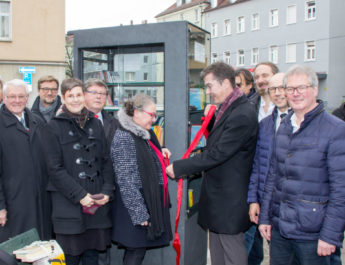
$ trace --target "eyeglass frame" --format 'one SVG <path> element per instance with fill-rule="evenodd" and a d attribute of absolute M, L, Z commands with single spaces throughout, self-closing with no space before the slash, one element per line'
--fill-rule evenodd
<path fill-rule="evenodd" d="M 108 94 L 108 92 L 102 93 L 104 92 L 99 92 L 95 91 L 85 90 L 85 92 L 90 94 L 96 96 L 98 95 L 102 97 L 106 97 Z"/>
<path fill-rule="evenodd" d="M 299 94 L 303 94 L 306 90 L 307 88 L 312 87 L 314 86 L 311 85 L 301 85 L 294 87 L 290 86 L 286 86 L 285 88 L 285 92 L 290 95 L 294 94 L 294 93 L 296 90 Z M 301 89 L 303 90 L 300 90 Z"/>
<path fill-rule="evenodd" d="M 157 113 L 150 112 L 146 111 L 143 109 L 139 108 L 138 110 L 139 110 L 151 116 L 151 118 L 155 119 L 156 121 L 157 117 Z"/>
<path fill-rule="evenodd" d="M 276 87 L 272 86 L 274 87 L 268 87 L 268 92 L 271 93 L 274 91 L 275 94 L 277 92 L 277 88 L 279 92 L 283 92 L 285 89 L 285 87 L 283 86 L 274 86 Z"/>
<path fill-rule="evenodd" d="M 50 92 L 48 91 L 53 92 L 57 92 L 58 90 L 58 88 L 53 88 L 41 87 L 43 88 L 39 88 L 39 90 L 42 90 L 46 93 Z"/>

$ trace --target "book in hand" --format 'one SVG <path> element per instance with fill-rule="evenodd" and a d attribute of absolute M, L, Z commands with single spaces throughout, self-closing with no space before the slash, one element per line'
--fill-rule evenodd
<path fill-rule="evenodd" d="M 94 215 L 98 208 L 102 206 L 103 205 L 100 205 L 96 203 L 93 204 L 93 205 L 89 207 L 85 206 L 83 206 L 83 213 L 87 214 Z M 91 195 L 90 197 L 95 200 L 100 200 L 104 198 L 104 195 L 102 194 L 93 194 L 95 195 Z"/>

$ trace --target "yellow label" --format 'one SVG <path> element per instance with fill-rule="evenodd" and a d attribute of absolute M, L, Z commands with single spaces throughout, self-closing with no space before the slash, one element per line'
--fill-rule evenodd
<path fill-rule="evenodd" d="M 54 257 L 54 258 L 49 260 L 49 263 L 52 265 L 66 265 L 65 258 L 64 254 L 60 254 L 59 256 Z"/>
<path fill-rule="evenodd" d="M 194 204 L 194 202 L 193 189 L 189 189 L 188 191 L 189 203 L 189 208 L 191 208 Z"/>

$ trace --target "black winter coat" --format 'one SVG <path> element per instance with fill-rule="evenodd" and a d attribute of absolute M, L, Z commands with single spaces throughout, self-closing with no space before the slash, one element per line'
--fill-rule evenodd
<path fill-rule="evenodd" d="M 345 121 L 345 103 L 342 104 L 338 107 L 340 108 L 335 109 L 332 114 L 336 116 L 344 121 Z"/>
<path fill-rule="evenodd" d="M 83 129 L 77 124 L 76 120 L 63 113 L 52 119 L 43 129 L 44 148 L 49 174 L 49 180 L 48 189 L 51 193 L 52 197 L 52 215 L 54 232 L 61 234 L 79 234 L 84 232 L 88 229 L 102 229 L 111 227 L 110 212 L 110 207 L 108 203 L 97 210 L 95 215 L 91 215 L 83 213 L 80 201 L 87 193 L 93 194 L 102 193 L 113 197 L 114 183 L 112 168 L 103 128 L 101 122 L 90 112 Z"/>
<path fill-rule="evenodd" d="M 30 129 L 27 131 L 15 116 L 3 105 L 0 112 L 0 209 L 7 209 L 7 222 L 5 226 L 0 228 L 0 242 L 5 241 L 32 228 L 37 228 L 41 239 L 48 239 L 51 237 L 50 206 L 50 202 L 46 187 L 48 178 L 43 153 L 42 154 L 41 134 L 40 130 L 44 124 L 40 118 L 25 108 L 26 123 Z"/>
<path fill-rule="evenodd" d="M 201 192 L 199 203 L 199 214 L 198 221 L 201 226 L 214 232 L 224 234 L 237 234 L 245 231 L 249 228 L 250 224 L 248 213 L 247 195 L 249 182 L 255 150 L 258 126 L 257 115 L 254 109 L 244 95 L 233 102 L 224 113 L 220 119 L 210 132 L 206 147 L 202 154 L 196 155 L 188 159 L 178 160 L 173 163 L 174 171 L 176 176 L 180 176 L 203 171 L 206 173 L 202 183 Z"/>

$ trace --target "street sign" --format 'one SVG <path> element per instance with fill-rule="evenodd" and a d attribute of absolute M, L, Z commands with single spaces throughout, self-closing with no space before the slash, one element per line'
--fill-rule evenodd
<path fill-rule="evenodd" d="M 35 67 L 27 66 L 25 67 L 19 67 L 19 73 L 31 73 L 31 74 L 36 72 Z"/>

